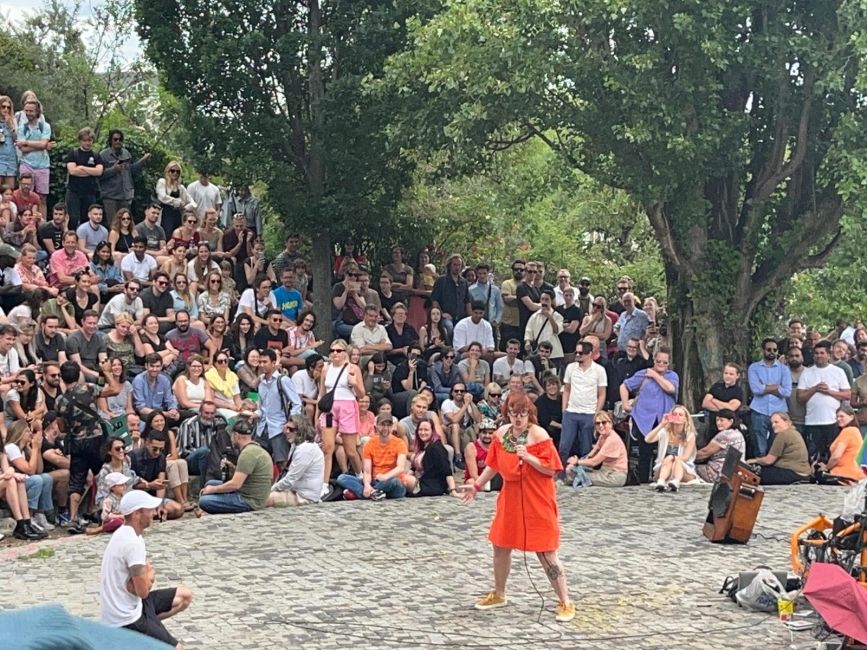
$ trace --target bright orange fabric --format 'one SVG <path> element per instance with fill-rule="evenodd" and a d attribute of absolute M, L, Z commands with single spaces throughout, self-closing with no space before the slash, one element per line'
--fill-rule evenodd
<path fill-rule="evenodd" d="M 501 440 L 495 435 L 486 460 L 487 465 L 497 471 L 503 479 L 503 486 L 497 499 L 496 510 L 489 534 L 489 540 L 496 546 L 536 552 L 555 551 L 559 546 L 559 516 L 554 478 L 541 473 L 527 463 L 520 464 L 517 454 L 508 452 L 503 448 Z M 544 466 L 559 472 L 563 469 L 558 452 L 550 438 L 527 447 L 528 452 L 539 459 Z"/>
<path fill-rule="evenodd" d="M 843 454 L 840 460 L 829 472 L 833 475 L 847 477 L 856 480 L 860 480 L 864 478 L 864 474 L 858 465 L 857 457 L 863 441 L 859 429 L 853 426 L 842 429 L 838 435 L 830 445 L 830 450 L 832 455 L 839 446 L 844 446 Z"/>
<path fill-rule="evenodd" d="M 400 438 L 394 436 L 390 436 L 387 443 L 381 443 L 378 435 L 369 439 L 363 450 L 362 455 L 363 459 L 370 459 L 372 464 L 371 476 L 375 479 L 378 474 L 385 474 L 395 468 L 397 464 L 397 459 L 400 454 L 407 455 L 407 447 L 405 442 Z"/>

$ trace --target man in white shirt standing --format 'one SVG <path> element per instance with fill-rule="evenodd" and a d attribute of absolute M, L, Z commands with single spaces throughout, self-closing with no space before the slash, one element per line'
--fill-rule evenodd
<path fill-rule="evenodd" d="M 183 646 L 166 629 L 161 621 L 186 609 L 192 601 L 192 593 L 188 588 L 181 586 L 151 591 L 156 576 L 153 566 L 148 559 L 142 533 L 150 524 L 153 519 L 155 510 L 161 506 L 162 500 L 140 490 L 131 490 L 121 499 L 120 508 L 125 522 L 112 536 L 104 552 L 100 576 L 101 622 L 112 627 L 123 627 L 156 639 L 182 650 Z"/>
<path fill-rule="evenodd" d="M 836 412 L 843 400 L 849 400 L 851 396 L 851 389 L 847 378 L 843 370 L 831 363 L 831 343 L 827 341 L 819 341 L 813 348 L 814 365 L 804 369 L 798 381 L 797 400 L 806 404 L 806 411 L 804 432 L 811 462 L 817 459 L 824 461 L 828 459 L 830 444 L 837 435 Z"/>
<path fill-rule="evenodd" d="M 564 377 L 562 399 L 562 425 L 559 448 L 559 454 L 565 468 L 569 456 L 576 452 L 580 459 L 589 453 L 593 444 L 594 414 L 602 410 L 605 401 L 607 385 L 607 375 L 604 368 L 593 361 L 593 346 L 591 342 L 581 340 L 576 347 L 577 360 L 566 367 Z M 577 448 L 573 449 L 577 442 Z"/>
<path fill-rule="evenodd" d="M 190 197 L 196 206 L 195 208 L 200 224 L 204 223 L 205 214 L 208 209 L 214 209 L 219 214 L 222 204 L 222 196 L 219 188 L 210 182 L 209 175 L 202 170 L 198 170 L 198 179 L 187 186 L 187 191 Z"/>

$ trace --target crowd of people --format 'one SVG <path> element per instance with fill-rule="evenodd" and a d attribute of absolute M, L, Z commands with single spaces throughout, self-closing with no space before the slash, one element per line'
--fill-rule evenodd
<path fill-rule="evenodd" d="M 867 328 L 842 322 L 824 334 L 793 318 L 784 337 L 763 340 L 760 359 L 743 369 L 728 363 L 721 381 L 709 387 L 698 414 L 680 404 L 683 391 L 669 351 L 667 315 L 653 296 L 641 300 L 631 278 L 621 277 L 609 299 L 587 276 L 574 281 L 568 268 L 549 275 L 544 262 L 516 259 L 500 284 L 491 266 L 450 255 L 439 272 L 434 252 L 425 247 L 408 263 L 405 249 L 393 246 L 390 261 L 377 269 L 351 241 L 343 242 L 334 257 L 332 286 L 314 288 L 299 235 L 288 234 L 284 249 L 271 260 L 265 253 L 259 202 L 243 184 L 224 192 L 203 173 L 185 187 L 180 162 L 170 161 L 140 215 L 133 209 L 133 181 L 149 156 L 134 161 L 119 130 L 109 132 L 105 148 L 97 152 L 92 130 L 84 128 L 67 159 L 66 200 L 48 207 L 50 128 L 36 96 L 27 93 L 17 114 L 9 97 L 0 97 L 0 396 L 3 400 L 0 495 L 15 519 L 14 538 L 41 540 L 56 526 L 75 534 L 115 531 L 144 507 L 138 492 L 159 499 L 158 519 L 241 512 L 325 501 L 459 495 L 467 490 L 501 490 L 514 472 L 501 476 L 487 462 L 510 425 L 506 403 L 527 399 L 535 440 L 547 435 L 558 458 L 546 461 L 546 476 L 575 488 L 649 483 L 659 492 L 676 492 L 684 483 L 716 480 L 728 448 L 736 447 L 769 485 L 799 481 L 846 482 L 863 478 L 863 435 L 867 430 Z M 332 321 L 318 326 L 312 306 L 330 298 Z M 161 603 L 169 608 L 189 604 L 187 593 Z M 325 348 L 319 336 L 328 328 L 334 340 Z M 545 566 L 558 566 L 556 556 L 541 554 Z M 552 581 L 568 606 L 564 582 Z M 140 505 L 124 508 L 127 495 Z"/>

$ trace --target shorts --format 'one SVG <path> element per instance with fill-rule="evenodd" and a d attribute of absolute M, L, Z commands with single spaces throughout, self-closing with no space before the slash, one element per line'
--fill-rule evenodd
<path fill-rule="evenodd" d="M 0 156 L 0 176 L 13 177 L 17 177 L 18 173 L 18 167 L 17 156 L 8 157 Z"/>
<path fill-rule="evenodd" d="M 337 432 L 352 435 L 356 435 L 360 428 L 360 422 L 358 402 L 354 400 L 334 400 L 330 414 L 333 420 L 332 426 L 337 428 Z M 322 428 L 326 427 L 326 414 L 322 413 L 319 419 L 319 426 Z"/>
<path fill-rule="evenodd" d="M 102 436 L 94 436 L 94 437 L 70 441 L 70 472 L 68 490 L 68 494 L 83 494 L 86 486 L 88 471 L 92 472 L 95 477 L 102 467 L 104 460 L 101 454 L 102 446 L 106 439 Z"/>
<path fill-rule="evenodd" d="M 33 191 L 45 197 L 49 192 L 49 169 L 35 169 L 25 162 L 21 162 L 19 168 L 20 173 L 30 172 L 33 177 Z"/>
<path fill-rule="evenodd" d="M 171 610 L 173 601 L 176 594 L 176 588 L 167 588 L 151 591 L 142 602 L 142 613 L 140 618 L 135 622 L 124 627 L 144 635 L 161 641 L 173 647 L 177 646 L 178 642 L 167 630 L 158 616 Z"/>
<path fill-rule="evenodd" d="M 291 446 L 286 436 L 281 433 L 274 437 L 269 439 L 269 443 L 270 451 L 273 461 L 277 463 L 288 461 Z"/>

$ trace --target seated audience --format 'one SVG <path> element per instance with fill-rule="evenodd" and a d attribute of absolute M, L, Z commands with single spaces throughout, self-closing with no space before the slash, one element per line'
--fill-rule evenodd
<path fill-rule="evenodd" d="M 376 421 L 377 436 L 371 438 L 364 447 L 362 455 L 363 467 L 363 478 L 359 479 L 355 474 L 347 473 L 341 474 L 337 479 L 337 483 L 343 490 L 343 499 L 350 500 L 363 498 L 378 501 L 388 498 L 393 499 L 403 498 L 407 491 L 407 484 L 414 485 L 414 477 L 404 478 L 406 473 L 407 445 L 402 439 L 392 434 L 394 426 L 391 415 L 379 414 Z"/>
<path fill-rule="evenodd" d="M 856 482 L 865 478 L 865 474 L 858 464 L 858 455 L 863 443 L 854 410 L 848 405 L 844 405 L 837 409 L 836 418 L 840 431 L 830 446 L 830 458 L 825 462 L 818 462 L 815 466 L 819 472 L 829 472 L 832 476 L 843 480 L 839 481 L 846 484 Z"/>
<path fill-rule="evenodd" d="M 714 416 L 714 428 L 716 432 L 708 443 L 696 452 L 696 472 L 701 479 L 707 482 L 715 482 L 720 475 L 728 449 L 733 447 L 739 450 L 742 460 L 746 450 L 746 443 L 744 437 L 739 428 L 740 423 L 737 415 L 733 410 L 726 408 L 716 409 Z"/>
<path fill-rule="evenodd" d="M 412 485 L 409 496 L 440 496 L 446 494 L 457 496 L 454 477 L 449 459 L 449 453 L 429 421 L 423 421 L 418 426 L 412 451 L 410 455 L 410 464 L 413 480 L 406 479 L 407 486 Z"/>
<path fill-rule="evenodd" d="M 595 414 L 594 421 L 596 440 L 589 454 L 583 458 L 573 456 L 568 459 L 566 470 L 566 476 L 567 480 L 574 476 L 576 468 L 584 468 L 584 474 L 591 484 L 600 487 L 621 487 L 625 485 L 627 476 L 628 462 L 626 447 L 619 435 L 614 431 L 612 417 L 605 411 L 600 411 Z"/>
<path fill-rule="evenodd" d="M 794 427 L 788 413 L 776 412 L 770 416 L 770 422 L 773 433 L 773 441 L 767 454 L 761 457 L 746 460 L 747 464 L 758 465 L 762 485 L 783 485 L 805 481 L 810 477 L 812 470 L 809 461 L 807 447 L 802 436 Z"/>
<path fill-rule="evenodd" d="M 315 442 L 316 432 L 309 419 L 301 415 L 293 415 L 284 426 L 284 433 L 292 446 L 291 460 L 284 474 L 271 488 L 267 502 L 267 506 L 296 506 L 319 502 L 321 498 L 324 468 L 324 456 L 320 448 Z"/>
<path fill-rule="evenodd" d="M 677 492 L 682 481 L 689 482 L 695 478 L 696 432 L 690 413 L 685 407 L 678 405 L 662 418 L 662 422 L 649 432 L 645 439 L 648 444 L 658 443 L 656 460 L 653 470 L 656 481 L 654 485 L 656 491 L 663 492 L 667 489 L 672 492 Z"/>

